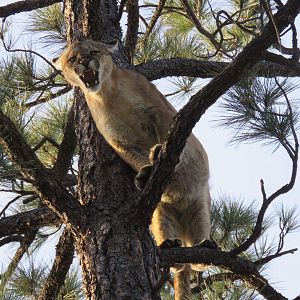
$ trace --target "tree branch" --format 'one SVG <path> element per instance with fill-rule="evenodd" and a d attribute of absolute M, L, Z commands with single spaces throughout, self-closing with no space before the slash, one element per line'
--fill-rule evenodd
<path fill-rule="evenodd" d="M 65 94 L 71 90 L 73 88 L 69 85 L 65 87 L 54 93 L 49 92 L 51 93 L 50 94 L 46 96 L 30 102 L 25 104 L 25 106 L 28 110 L 29 109 L 39 104 L 47 102 L 60 96 Z"/>
<path fill-rule="evenodd" d="M 20 171 L 24 177 L 30 179 L 37 193 L 40 197 L 54 212 L 58 214 L 61 219 L 64 223 L 75 222 L 74 225 L 80 221 L 84 221 L 84 209 L 64 187 L 60 179 L 55 177 L 52 172 L 44 167 L 11 120 L 0 111 L 0 143 L 8 154 L 13 162 L 20 168 Z"/>
<path fill-rule="evenodd" d="M 74 254 L 74 243 L 72 234 L 66 229 L 65 229 L 60 238 L 58 243 L 56 247 L 56 256 L 52 268 L 48 277 L 44 285 L 42 290 L 39 295 L 38 300 L 49 300 L 56 299 L 61 288 L 65 280 L 65 278 L 72 263 Z"/>
<path fill-rule="evenodd" d="M 150 81 L 170 76 L 185 76 L 203 78 L 212 78 L 219 74 L 230 64 L 226 62 L 211 61 L 179 58 L 173 58 L 171 59 L 161 59 L 141 64 L 134 67 L 136 71 L 144 75 Z M 270 77 L 273 76 L 296 77 L 300 77 L 300 64 L 284 58 L 281 56 L 269 53 L 263 55 L 263 58 L 272 62 L 263 61 L 257 64 L 256 69 L 258 76 Z"/>
<path fill-rule="evenodd" d="M 11 15 L 12 15 L 23 12 L 30 11 L 48 6 L 49 6 L 55 3 L 62 2 L 62 0 L 23 0 L 25 1 L 20 1 L 0 7 L 0 16 L 1 18 L 5 18 Z"/>
<path fill-rule="evenodd" d="M 186 248 L 182 247 L 177 247 L 175 248 L 169 248 L 159 249 L 160 265 L 162 267 L 166 267 L 174 265 L 176 263 L 201 263 L 220 267 L 229 270 L 238 275 L 240 279 L 248 283 L 263 296 L 267 299 L 288 300 L 269 285 L 267 280 L 260 275 L 256 268 L 255 264 L 240 257 L 233 256 L 227 252 L 201 247 L 190 247 Z"/>
<path fill-rule="evenodd" d="M 147 218 L 150 224 L 152 214 L 158 203 L 162 193 L 169 182 L 175 167 L 178 163 L 180 154 L 185 146 L 186 140 L 191 133 L 192 129 L 209 107 L 216 102 L 218 98 L 226 92 L 231 86 L 239 81 L 245 72 L 252 68 L 261 58 L 265 52 L 277 39 L 276 32 L 282 32 L 284 28 L 290 24 L 290 20 L 295 18 L 299 12 L 300 8 L 300 2 L 297 0 L 288 0 L 286 5 L 279 10 L 274 17 L 277 27 L 275 31 L 273 22 L 269 22 L 265 27 L 260 35 L 253 39 L 227 68 L 214 78 L 201 90 L 193 96 L 183 109 L 179 111 L 173 123 L 168 137 L 163 146 L 150 179 L 141 193 L 139 204 L 138 202 L 137 214 L 141 214 L 140 218 Z"/>
<path fill-rule="evenodd" d="M 67 175 L 68 171 L 72 165 L 72 161 L 75 149 L 77 144 L 77 140 L 75 132 L 74 123 L 74 106 L 72 106 L 68 114 L 68 117 L 66 125 L 64 131 L 64 135 L 63 140 L 59 148 L 59 150 L 55 164 L 53 168 L 53 170 L 59 177 L 63 177 Z"/>
<path fill-rule="evenodd" d="M 19 247 L 11 261 L 6 271 L 0 276 L 2 285 L 5 285 L 12 275 L 17 267 L 23 256 L 28 250 L 30 246 L 34 240 L 38 231 L 38 229 L 33 229 L 35 230 L 28 231 L 26 232 L 23 240 L 20 247 Z"/>
<path fill-rule="evenodd" d="M 137 41 L 139 22 L 139 13 L 138 0 L 127 0 L 126 2 L 126 6 L 128 14 L 127 21 L 127 31 L 126 35 L 124 49 L 130 63 L 131 62 L 132 63 Z"/>
<path fill-rule="evenodd" d="M 165 5 L 166 0 L 159 0 L 159 2 L 153 14 L 149 23 L 148 27 L 147 27 L 143 37 L 143 44 L 145 44 L 148 39 L 148 38 L 156 24 L 158 19 L 160 16 L 162 12 Z"/>
<path fill-rule="evenodd" d="M 43 207 L 20 213 L 7 217 L 0 219 L 0 237 L 9 236 L 15 234 L 22 234 L 35 229 L 46 226 L 57 225 L 57 226 L 61 224 L 61 222 L 57 216 L 47 207 Z"/>

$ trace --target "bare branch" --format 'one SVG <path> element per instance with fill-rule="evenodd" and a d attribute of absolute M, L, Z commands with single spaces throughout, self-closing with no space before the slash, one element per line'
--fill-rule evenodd
<path fill-rule="evenodd" d="M 286 251 L 276 253 L 260 259 L 254 262 L 255 265 L 260 266 L 265 264 L 276 258 L 278 258 L 284 255 L 289 254 L 294 254 L 298 249 L 296 248 L 291 249 Z"/>
<path fill-rule="evenodd" d="M 51 93 L 50 91 L 49 95 L 46 96 L 33 101 L 25 104 L 25 106 L 28 110 L 29 109 L 39 104 L 44 103 L 56 98 L 69 92 L 72 88 L 72 87 L 68 85 L 68 86 L 65 87 L 54 93 Z"/>
<path fill-rule="evenodd" d="M 23 196 L 19 195 L 18 196 L 9 201 L 4 207 L 0 213 L 0 218 L 3 213 L 3 216 L 5 216 L 5 212 L 8 207 L 15 202 L 21 197 Z"/>
<path fill-rule="evenodd" d="M 212 78 L 219 74 L 230 64 L 226 62 L 211 61 L 179 58 L 173 58 L 171 59 L 161 59 L 145 63 L 135 66 L 135 70 L 148 78 L 148 80 L 154 80 L 170 76 L 185 76 L 201 78 Z M 263 54 L 264 58 L 271 61 L 271 56 L 274 63 L 266 62 L 261 62 L 257 64 L 256 69 L 258 76 L 262 76 L 269 77 L 273 76 L 296 77 L 300 76 L 300 65 L 286 59 L 279 59 L 281 56 L 274 54 L 276 57 L 276 62 L 273 54 Z"/>
<path fill-rule="evenodd" d="M 49 6 L 55 3 L 62 2 L 62 0 L 23 0 L 25 1 L 20 1 L 0 7 L 0 18 L 5 18 L 11 15 L 12 15 L 23 12 L 30 11 L 40 8 L 44 7 Z"/>
<path fill-rule="evenodd" d="M 58 243 L 56 247 L 56 256 L 52 268 L 48 277 L 38 298 L 40 300 L 51 300 L 56 298 L 65 280 L 65 278 L 73 260 L 74 252 L 73 236 L 66 228 L 60 238 Z"/>

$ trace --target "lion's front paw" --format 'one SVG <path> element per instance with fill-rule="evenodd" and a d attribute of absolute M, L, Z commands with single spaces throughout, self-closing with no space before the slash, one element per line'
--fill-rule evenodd
<path fill-rule="evenodd" d="M 146 184 L 149 178 L 153 168 L 153 165 L 144 165 L 139 171 L 134 180 L 136 187 L 140 190 L 142 190 Z"/>
<path fill-rule="evenodd" d="M 204 240 L 199 243 L 194 245 L 196 247 L 203 247 L 211 249 L 219 249 L 219 248 L 216 242 L 211 240 L 206 240 L 206 239 Z"/>
<path fill-rule="evenodd" d="M 149 156 L 149 160 L 151 164 L 154 164 L 157 159 L 162 147 L 162 144 L 157 144 L 153 146 L 150 150 Z"/>
<path fill-rule="evenodd" d="M 182 245 L 182 244 L 181 240 L 174 238 L 176 239 L 167 239 L 163 242 L 160 244 L 159 248 L 166 248 L 181 247 Z"/>

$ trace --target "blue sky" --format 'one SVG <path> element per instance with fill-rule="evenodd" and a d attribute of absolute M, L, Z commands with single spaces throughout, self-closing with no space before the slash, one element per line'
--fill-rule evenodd
<path fill-rule="evenodd" d="M 216 126 L 212 121 L 218 118 L 218 105 L 215 105 L 204 115 L 194 129 L 195 134 L 204 146 L 209 156 L 211 176 L 210 179 L 211 191 L 213 198 L 217 198 L 223 194 L 231 195 L 232 197 L 248 203 L 256 201 L 258 210 L 262 199 L 260 188 L 260 179 L 264 180 L 267 194 L 270 194 L 289 181 L 290 176 L 291 164 L 289 157 L 282 149 L 278 149 L 275 153 L 272 152 L 273 148 L 263 147 L 259 144 L 244 144 L 237 146 L 228 146 L 231 136 L 230 131 Z M 292 255 L 287 255 L 271 262 L 267 271 L 267 277 L 276 289 L 283 293 L 283 295 L 289 298 L 293 298 L 300 293 L 298 270 L 300 269 L 300 231 L 287 236 L 286 240 L 285 249 L 298 248 L 299 251 Z M 271 208 L 271 211 L 282 202 L 288 207 L 299 206 L 300 187 L 298 178 L 294 189 L 287 195 L 281 197 L 275 201 Z M 162 92 L 169 92 L 171 84 L 167 79 L 156 81 Z M 270 241 L 275 237 L 274 243 L 279 232 L 277 224 L 272 229 L 269 233 Z M 26 14 L 20 14 L 14 16 L 13 20 L 21 22 L 26 19 Z M 4 253 L 8 248 L 0 248 L 1 257 L 5 257 L 6 262 L 8 252 Z M 294 99 L 299 101 L 300 95 L 299 89 L 292 94 Z M 15 1 L 1 0 L 1 6 Z M 0 201 L 0 209 L 4 202 Z M 299 86 L 299 80 L 294 82 Z M 15 23 L 15 27 L 20 26 Z"/>

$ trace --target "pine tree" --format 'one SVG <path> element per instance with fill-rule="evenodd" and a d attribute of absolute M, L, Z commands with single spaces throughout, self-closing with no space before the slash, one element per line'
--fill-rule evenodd
<path fill-rule="evenodd" d="M 281 1 L 235 0 L 214 1 L 162 0 L 151 2 L 126 1 L 66 0 L 62 4 L 54 0 L 30 0 L 0 7 L 2 45 L 0 71 L 0 156 L 1 191 L 10 195 L 1 201 L 0 222 L 0 246 L 17 245 L 17 249 L 11 249 L 11 260 L 1 271 L 0 299 L 9 299 L 173 299 L 173 278 L 167 270 L 177 261 L 189 263 L 189 257 L 208 265 L 207 271 L 191 274 L 192 299 L 257 299 L 261 296 L 267 299 L 287 299 L 270 285 L 264 274 L 267 264 L 276 258 L 297 251 L 284 248 L 285 236 L 298 228 L 296 209 L 287 210 L 283 204 L 276 211 L 279 224 L 278 245 L 268 241 L 265 233 L 273 223 L 268 215 L 270 205 L 279 197 L 293 189 L 297 173 L 298 145 L 297 133 L 298 115 L 297 103 L 291 95 L 296 88 L 294 77 L 299 76 L 299 52 L 295 20 L 300 9 L 299 0 L 289 0 L 284 5 Z M 153 211 L 175 167 L 186 140 L 195 124 L 209 107 L 223 95 L 219 105 L 222 114 L 217 121 L 218 126 L 229 127 L 235 132 L 230 143 L 258 142 L 275 150 L 282 147 L 291 159 L 292 171 L 286 185 L 268 194 L 261 180 L 262 203 L 259 208 L 227 195 L 213 200 L 211 236 L 220 249 L 200 247 L 176 249 L 156 249 L 148 228 Z M 53 66 L 50 57 L 59 54 L 67 44 L 83 38 L 89 38 L 106 42 L 117 39 L 120 43 L 120 50 L 114 59 L 122 67 L 135 69 L 151 80 L 173 76 L 169 83 L 173 89 L 165 96 L 171 101 L 189 100 L 176 117 L 158 160 L 153 175 L 141 194 L 134 187 L 134 172 L 113 152 L 96 129 L 80 91 L 72 89 Z M 24 29 L 27 43 L 22 43 L 15 32 L 12 15 L 27 11 Z M 38 258 L 51 238 L 57 242 L 52 266 Z M 291 33 L 291 48 L 283 46 L 279 40 L 288 33 L 287 27 Z M 72 260 L 76 252 L 80 263 Z"/>

